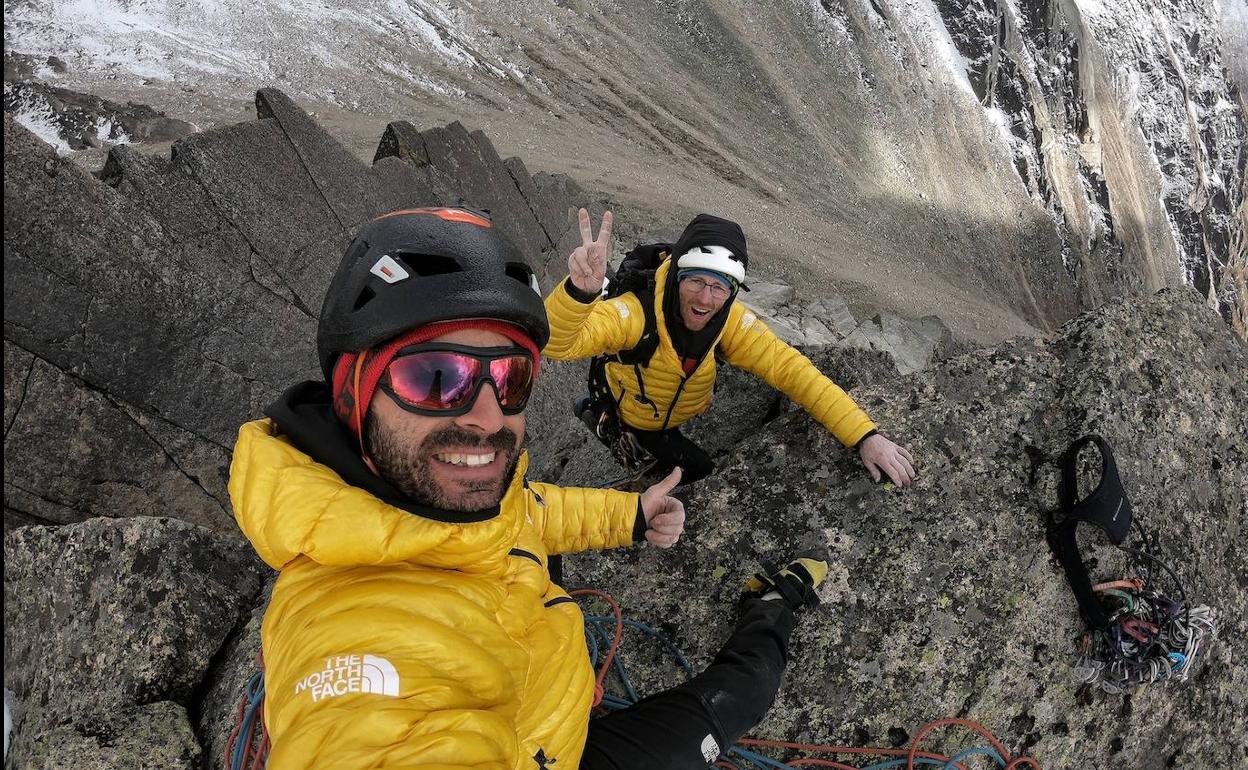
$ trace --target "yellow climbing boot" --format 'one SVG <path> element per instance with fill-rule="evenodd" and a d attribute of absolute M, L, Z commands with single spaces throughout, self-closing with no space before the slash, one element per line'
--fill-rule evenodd
<path fill-rule="evenodd" d="M 764 572 L 757 573 L 746 582 L 746 597 L 756 597 L 766 600 L 782 600 L 793 610 L 803 607 L 817 605 L 819 601 L 814 589 L 825 579 L 828 571 L 827 561 L 806 557 L 798 557 L 782 568 L 776 569 L 772 565 L 764 564 Z"/>

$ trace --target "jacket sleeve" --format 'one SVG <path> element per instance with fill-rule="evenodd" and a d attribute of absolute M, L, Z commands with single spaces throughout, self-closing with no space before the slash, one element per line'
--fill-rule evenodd
<path fill-rule="evenodd" d="M 530 488 L 536 495 L 535 501 L 544 544 L 549 553 L 553 554 L 614 548 L 632 544 L 637 536 L 645 530 L 644 520 L 641 516 L 640 494 L 592 488 L 568 488 L 542 483 L 530 483 Z"/>
<path fill-rule="evenodd" d="M 729 327 L 721 340 L 721 348 L 727 362 L 759 377 L 800 405 L 847 447 L 852 447 L 877 427 L 847 393 L 829 379 L 804 355 L 777 337 L 751 309 L 742 305 L 740 311 L 734 312 L 728 323 Z"/>
<path fill-rule="evenodd" d="M 544 355 L 556 360 L 576 360 L 629 349 L 637 345 L 644 331 L 645 317 L 639 301 L 635 295 L 628 294 L 605 301 L 595 296 L 588 302 L 581 301 L 569 294 L 567 278 L 554 288 L 544 301 L 550 325 L 550 339 L 543 351 Z"/>

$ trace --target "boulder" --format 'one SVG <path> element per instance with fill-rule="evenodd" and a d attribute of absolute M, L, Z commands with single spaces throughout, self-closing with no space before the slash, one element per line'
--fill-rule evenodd
<path fill-rule="evenodd" d="M 801 320 L 801 332 L 807 345 L 823 345 L 832 344 L 840 338 L 817 318 L 807 315 Z"/>
<path fill-rule="evenodd" d="M 70 722 L 58 723 L 15 747 L 14 758 L 8 766 L 32 770 L 61 770 L 68 767 L 84 770 L 201 770 L 202 753 L 184 707 L 169 700 L 145 705 L 116 707 L 106 712 Z"/>
<path fill-rule="evenodd" d="M 827 327 L 841 337 L 848 337 L 859 325 L 844 299 L 837 297 L 825 297 L 814 300 L 806 306 L 805 311 L 807 317 L 812 317 L 820 321 Z"/>
<path fill-rule="evenodd" d="M 94 518 L 81 523 L 57 527 L 27 526 L 5 534 L 5 688 L 13 691 L 24 709 L 13 743 L 16 756 L 36 767 L 58 767 L 71 750 L 92 757 L 90 767 L 154 767 L 163 760 L 174 766 L 197 766 L 199 749 L 185 715 L 223 642 L 250 607 L 260 586 L 260 566 L 238 535 L 227 537 L 176 519 L 134 517 L 119 519 Z"/>
<path fill-rule="evenodd" d="M 878 350 L 889 353 L 895 359 L 899 373 L 907 374 L 923 369 L 934 359 L 940 346 L 952 344 L 950 333 L 937 316 L 927 316 L 914 322 L 886 312 L 879 312 L 869 320 L 858 325 L 840 344 L 850 347 Z"/>
<path fill-rule="evenodd" d="M 782 306 L 790 303 L 794 297 L 794 288 L 786 284 L 749 279 L 747 275 L 747 281 L 750 291 L 741 293 L 740 299 L 750 306 L 764 312 L 773 312 Z"/>

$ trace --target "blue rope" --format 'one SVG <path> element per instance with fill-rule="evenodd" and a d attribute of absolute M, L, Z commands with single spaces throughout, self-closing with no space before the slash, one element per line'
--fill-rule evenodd
<path fill-rule="evenodd" d="M 602 652 L 601 645 L 609 649 L 614 631 L 615 615 L 585 615 L 585 636 L 595 636 L 594 644 L 589 644 L 589 665 L 598 668 L 598 659 Z M 638 620 L 631 620 L 624 618 L 624 627 L 634 629 L 659 641 L 689 678 L 693 678 L 696 672 L 686 656 L 663 632 Z M 611 665 L 633 704 L 641 698 L 624 666 L 624 662 L 617 654 Z"/>
<path fill-rule="evenodd" d="M 995 749 L 986 747 L 973 747 L 964 750 L 951 758 L 948 762 L 944 764 L 942 770 L 954 770 L 956 764 L 974 756 L 987 756 L 992 758 L 1000 767 L 1005 767 L 1006 762 Z"/>
<path fill-rule="evenodd" d="M 631 704 L 641 700 L 625 670 L 621 656 L 617 654 L 612 663 L 612 667 L 624 687 Z M 603 628 L 604 622 L 596 620 L 591 623 L 587 623 L 587 627 L 592 625 L 600 638 L 599 641 L 609 649 L 614 631 L 615 618 L 611 617 L 610 622 L 613 630 L 609 631 Z"/>
<path fill-rule="evenodd" d="M 736 754 L 752 763 L 757 764 L 765 768 L 772 768 L 775 770 L 795 770 L 791 766 L 781 762 L 743 748 L 739 746 L 734 746 L 729 750 L 729 754 Z"/>
<path fill-rule="evenodd" d="M 599 653 L 599 646 L 597 643 L 597 639 L 590 623 L 586 622 L 584 629 L 586 643 L 590 656 L 591 668 L 596 669 Z"/>
<path fill-rule="evenodd" d="M 625 619 L 624 622 L 626 626 L 640 631 L 660 641 L 667 650 L 672 653 L 677 662 L 691 678 L 696 675 L 696 671 L 680 649 L 661 631 L 639 621 Z"/>
<path fill-rule="evenodd" d="M 237 739 L 231 755 L 231 770 L 242 770 L 248 748 L 247 738 L 251 730 L 251 726 L 264 699 L 265 691 L 265 685 L 263 671 L 258 671 L 249 678 L 246 686 L 247 704 L 245 708 Z"/>

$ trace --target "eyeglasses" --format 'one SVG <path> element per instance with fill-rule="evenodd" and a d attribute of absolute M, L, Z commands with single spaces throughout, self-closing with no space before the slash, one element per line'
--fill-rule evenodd
<path fill-rule="evenodd" d="M 690 277 L 683 280 L 682 283 L 687 284 L 694 293 L 700 293 L 704 290 L 709 290 L 713 298 L 720 299 L 725 298 L 729 295 L 731 290 L 719 281 L 715 280 L 708 281 L 699 277 Z"/>
<path fill-rule="evenodd" d="M 488 382 L 494 390 L 501 410 L 506 415 L 516 415 L 524 410 L 533 387 L 533 357 L 527 350 L 511 347 L 483 348 L 441 343 L 429 343 L 405 348 L 392 360 L 379 384 L 405 411 L 432 416 L 458 416 L 470 412 L 484 384 Z"/>

